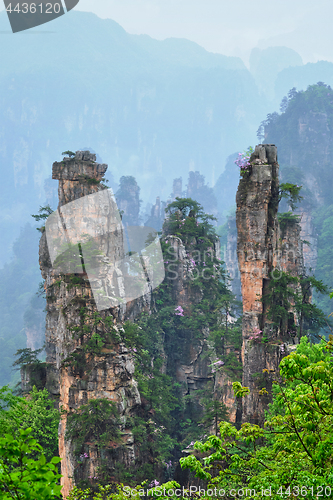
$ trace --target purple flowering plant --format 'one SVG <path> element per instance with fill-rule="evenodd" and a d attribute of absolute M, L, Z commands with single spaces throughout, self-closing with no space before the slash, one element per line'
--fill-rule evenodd
<path fill-rule="evenodd" d="M 221 360 L 218 360 L 216 361 L 210 365 L 208 366 L 211 366 L 212 373 L 214 373 L 218 371 L 225 363 Z"/>
<path fill-rule="evenodd" d="M 260 342 L 261 338 L 260 337 L 263 332 L 258 328 L 254 328 L 252 336 L 249 337 L 249 340 L 251 340 L 255 342 Z"/>
<path fill-rule="evenodd" d="M 247 150 L 242 153 L 238 153 L 238 156 L 234 163 L 240 168 L 241 175 L 249 171 L 251 165 L 249 160 L 250 160 L 251 155 L 254 151 L 252 147 L 249 147 L 248 150 Z"/>
<path fill-rule="evenodd" d="M 175 315 L 180 316 L 184 316 L 183 312 L 185 311 L 183 309 L 180 305 L 176 307 L 175 310 Z"/>
<path fill-rule="evenodd" d="M 149 487 L 156 487 L 160 484 L 159 481 L 158 482 L 155 478 L 149 485 Z"/>

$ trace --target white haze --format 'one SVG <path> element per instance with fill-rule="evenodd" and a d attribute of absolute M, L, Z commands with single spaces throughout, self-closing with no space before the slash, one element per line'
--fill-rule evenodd
<path fill-rule="evenodd" d="M 304 63 L 324 60 L 333 61 L 332 36 L 333 3 L 329 0 L 277 0 L 235 0 L 231 2 L 227 0 L 81 0 L 76 9 L 93 12 L 103 18 L 110 18 L 116 21 L 128 32 L 134 34 L 147 34 L 156 39 L 164 39 L 170 37 L 185 38 L 196 42 L 207 50 L 231 56 L 240 56 L 247 65 L 250 52 L 255 47 L 265 48 L 271 46 L 287 46 L 297 51 L 301 56 Z"/>

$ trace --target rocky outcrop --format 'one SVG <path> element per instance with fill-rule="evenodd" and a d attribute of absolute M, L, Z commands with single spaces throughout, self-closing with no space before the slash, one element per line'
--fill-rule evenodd
<path fill-rule="evenodd" d="M 241 300 L 241 288 L 240 275 L 237 254 L 237 238 L 236 215 L 231 215 L 233 216 L 229 216 L 227 224 L 228 224 L 227 242 L 224 254 L 224 259 L 227 270 L 230 278 L 231 278 L 230 285 L 231 290 L 235 296 L 237 300 Z"/>
<path fill-rule="evenodd" d="M 203 410 L 200 404 L 203 392 L 211 395 L 212 399 L 222 402 L 228 411 L 228 417 L 232 423 L 236 421 L 237 406 L 232 387 L 232 380 L 223 367 L 217 370 L 212 369 L 212 364 L 218 359 L 215 351 L 208 338 L 209 334 L 209 327 L 204 327 L 200 336 L 196 335 L 193 336 L 191 331 L 185 332 L 181 356 L 177 356 L 174 366 L 176 380 L 181 384 L 183 396 L 191 397 L 199 412 Z M 192 286 L 196 276 L 196 269 L 193 265 L 194 259 L 198 259 L 197 252 L 190 245 L 186 247 L 178 236 L 165 235 L 166 240 L 171 246 L 172 261 L 175 263 L 170 266 L 173 277 L 178 276 L 170 282 L 173 284 L 173 296 L 175 303 L 183 309 L 185 316 L 189 313 L 190 307 L 201 302 L 203 295 L 198 288 Z M 220 259 L 220 243 L 218 239 L 212 251 L 216 258 Z M 240 358 L 240 353 L 232 346 L 226 346 L 225 354 L 235 351 Z M 216 432 L 212 428 L 210 432 Z"/>
<path fill-rule="evenodd" d="M 303 241 L 303 251 L 304 265 L 307 273 L 309 274 L 314 273 L 317 265 L 317 236 L 315 227 L 313 221 L 313 217 L 310 211 L 306 211 L 304 210 L 300 212 L 301 220 L 300 219 L 301 230 L 301 238 Z"/>
<path fill-rule="evenodd" d="M 117 204 L 122 215 L 122 221 L 125 226 L 129 225 L 131 226 L 135 225 L 139 225 L 140 214 L 140 188 L 137 183 L 133 176 L 123 176 L 120 180 L 120 185 L 116 195 Z"/>
<path fill-rule="evenodd" d="M 132 236 L 140 237 L 129 225 L 123 227 L 113 198 L 102 183 L 107 166 L 96 163 L 96 157 L 92 153 L 79 151 L 74 156 L 53 164 L 53 178 L 59 180 L 59 205 L 57 211 L 50 216 L 40 242 L 40 265 L 45 284 L 47 303 L 46 332 L 46 348 L 47 360 L 46 387 L 56 400 L 63 412 L 59 429 L 59 451 L 61 458 L 63 493 L 66 498 L 72 486 L 80 481 L 99 478 L 98 470 L 107 467 L 107 478 L 114 478 L 114 471 L 118 465 L 134 469 L 134 464 L 141 463 L 153 458 L 141 456 L 130 427 L 131 417 L 141 415 L 143 406 L 134 376 L 135 367 L 131 349 L 123 343 L 121 332 L 126 320 L 132 321 L 143 311 L 153 314 L 158 312 L 151 298 L 152 287 L 158 284 L 148 265 L 150 254 L 141 255 L 147 281 L 140 294 L 127 285 L 138 272 L 139 260 L 130 268 L 136 243 Z M 160 353 L 164 361 L 161 371 L 170 374 L 181 386 L 181 397 L 190 397 L 198 412 L 202 411 L 201 400 L 203 394 L 211 395 L 213 399 L 223 402 L 229 411 L 229 418 L 235 422 L 238 408 L 233 395 L 231 378 L 225 369 L 212 369 L 213 364 L 220 363 L 210 342 L 208 328 L 200 326 L 200 331 L 184 327 L 181 332 L 182 338 L 177 340 L 179 351 L 175 352 L 162 335 Z M 163 239 L 170 240 L 174 263 L 172 285 L 172 300 L 186 312 L 203 300 L 203 293 L 199 286 L 193 286 L 194 262 L 197 257 L 191 242 L 186 248 L 179 237 L 165 234 Z M 107 423 L 120 431 L 118 439 L 111 439 L 101 448 L 89 429 L 83 436 L 73 434 L 73 425 L 87 406 L 100 401 L 114 404 L 118 415 Z M 217 239 L 200 258 L 220 258 L 220 245 Z M 227 355 L 236 349 L 227 345 L 224 350 Z M 143 227 L 145 239 L 150 233 L 150 228 Z M 214 278 L 210 269 L 208 279 Z M 158 258 L 162 265 L 164 273 L 163 258 Z M 129 253 L 125 252 L 127 239 Z M 125 259 L 127 265 L 119 265 Z"/>
<path fill-rule="evenodd" d="M 279 198 L 279 166 L 277 162 L 277 148 L 273 145 L 258 145 L 250 159 L 251 166 L 242 174 L 236 198 L 237 206 L 236 218 L 238 235 L 237 250 L 241 281 L 243 301 L 243 345 L 242 350 L 243 372 L 243 385 L 250 388 L 250 395 L 243 400 L 243 421 L 258 423 L 263 420 L 265 408 L 269 399 L 271 384 L 270 377 L 263 370 L 278 372 L 278 367 L 282 357 L 287 335 L 287 331 L 273 329 L 269 315 L 270 304 L 262 300 L 274 280 L 279 280 L 282 272 L 287 272 L 293 276 L 303 275 L 303 265 L 302 244 L 300 238 L 301 227 L 294 221 L 287 221 L 280 227 L 277 217 Z"/>
<path fill-rule="evenodd" d="M 127 418 L 140 403 L 140 397 L 134 377 L 134 363 L 131 353 L 117 338 L 116 331 L 124 319 L 133 317 L 144 309 L 149 310 L 149 297 L 145 296 L 137 300 L 99 311 L 92 290 L 92 284 L 87 275 L 83 257 L 87 255 L 87 248 L 76 247 L 70 256 L 76 267 L 67 270 L 51 263 L 50 255 L 53 251 L 44 231 L 40 243 L 40 267 L 45 283 L 47 302 L 46 335 L 47 389 L 58 400 L 59 406 L 64 410 L 59 429 L 59 450 L 61 459 L 63 494 L 65 499 L 76 480 L 89 477 L 97 477 L 97 468 L 101 463 L 100 449 L 93 443 L 85 443 L 85 452 L 89 458 L 82 466 L 75 450 L 75 444 L 66 435 L 67 417 L 90 401 L 101 398 L 114 402 L 119 413 L 122 440 L 120 444 L 107 446 L 105 453 L 110 466 L 118 461 L 128 466 L 136 459 L 132 436 L 126 425 Z M 63 162 L 53 164 L 53 178 L 59 180 L 59 204 L 55 228 L 64 228 L 67 235 L 74 235 L 74 230 L 81 224 L 85 224 L 86 230 L 90 235 L 95 233 L 98 248 L 103 249 L 103 254 L 110 264 L 122 258 L 124 250 L 123 234 L 120 228 L 113 227 L 112 239 L 103 239 L 102 218 L 111 216 L 104 206 L 95 208 L 89 205 L 92 194 L 103 192 L 101 182 L 108 166 L 96 164 L 96 157 L 88 152 L 78 151 L 73 158 L 64 158 Z M 78 208 L 70 213 L 66 212 L 69 203 L 83 198 L 88 205 L 78 204 Z M 118 283 L 124 278 L 115 265 Z"/>
<path fill-rule="evenodd" d="M 213 215 L 216 218 L 218 214 L 217 205 L 217 201 L 214 192 L 214 190 L 205 184 L 205 177 L 198 171 L 190 171 L 188 181 L 186 195 L 187 197 L 197 201 L 202 205 L 206 213 Z"/>
<path fill-rule="evenodd" d="M 153 228 L 158 231 L 161 231 L 165 218 L 165 210 L 167 203 L 168 202 L 161 201 L 159 196 L 158 198 L 157 196 L 155 204 L 152 206 L 151 210 L 151 214 L 150 216 L 145 223 L 145 225 Z"/>

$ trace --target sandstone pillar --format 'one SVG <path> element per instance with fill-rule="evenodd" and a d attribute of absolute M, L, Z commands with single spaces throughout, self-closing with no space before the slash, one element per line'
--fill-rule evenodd
<path fill-rule="evenodd" d="M 287 224 L 283 231 L 280 231 L 277 215 L 279 200 L 279 166 L 277 162 L 277 148 L 273 145 L 257 145 L 250 159 L 251 166 L 242 175 L 239 185 L 236 199 L 237 205 L 236 219 L 238 235 L 237 240 L 237 251 L 241 281 L 243 304 L 243 343 L 242 350 L 243 372 L 243 385 L 249 387 L 251 394 L 243 399 L 243 413 L 242 418 L 243 422 L 262 423 L 264 416 L 264 410 L 270 400 L 271 384 L 271 376 L 262 372 L 265 369 L 277 373 L 284 349 L 280 347 L 286 339 L 286 332 L 272 331 L 268 313 L 269 305 L 261 300 L 273 279 L 277 279 L 280 270 L 297 276 L 303 273 L 303 260 L 299 224 L 293 220 Z"/>

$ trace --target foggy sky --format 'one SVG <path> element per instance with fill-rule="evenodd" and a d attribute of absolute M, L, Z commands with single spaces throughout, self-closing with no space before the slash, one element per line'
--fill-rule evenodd
<path fill-rule="evenodd" d="M 185 38 L 196 42 L 209 51 L 242 58 L 247 65 L 251 50 L 255 47 L 264 48 L 271 46 L 287 46 L 297 51 L 301 56 L 304 63 L 325 60 L 333 62 L 333 32 L 332 28 L 333 12 L 333 2 L 329 0 L 254 0 L 192 0 L 81 0 L 74 9 L 93 12 L 102 18 L 109 18 L 115 20 L 128 32 L 134 34 L 147 34 L 156 39 L 164 39 L 170 37 Z M 0 0 L 0 11 L 4 9 L 3 2 Z"/>
<path fill-rule="evenodd" d="M 285 45 L 299 52 L 305 62 L 315 62 L 322 59 L 333 61 L 333 38 L 332 34 L 333 4 L 331 0 L 257 0 L 196 0 L 81 0 L 76 9 L 90 11 L 103 18 L 110 18 L 116 21 L 127 31 L 134 34 L 147 34 L 157 39 L 172 37 L 186 38 L 196 42 L 211 52 L 241 56 L 246 64 L 251 50 L 254 46 L 263 47 Z"/>

